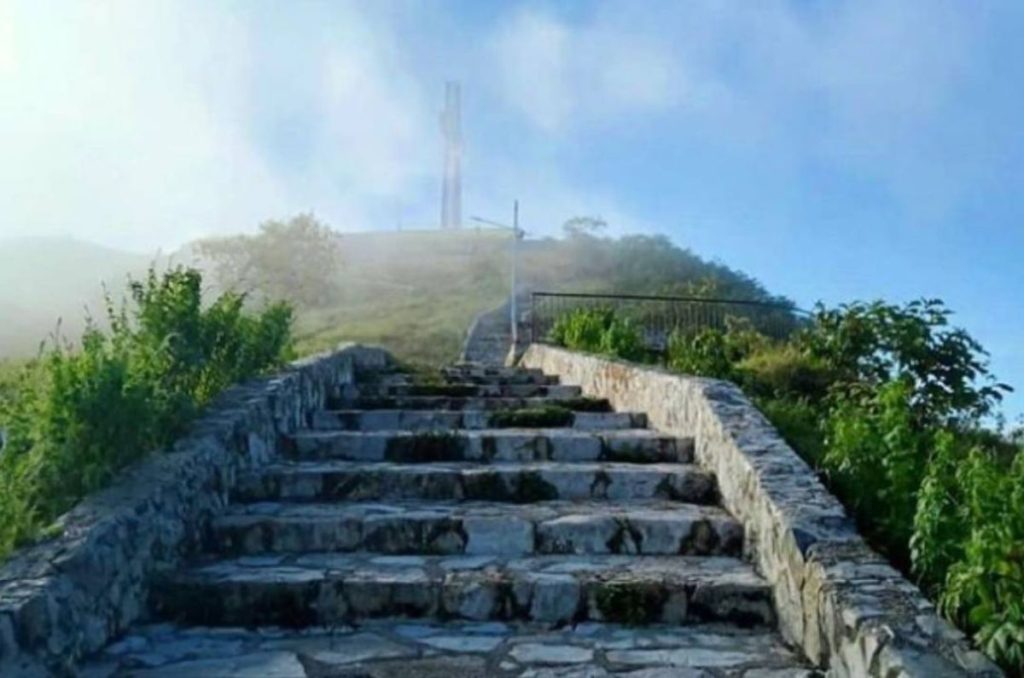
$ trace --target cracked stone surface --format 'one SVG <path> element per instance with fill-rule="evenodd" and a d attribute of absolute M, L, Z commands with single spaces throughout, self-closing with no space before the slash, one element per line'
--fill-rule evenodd
<path fill-rule="evenodd" d="M 614 501 L 646 500 L 663 498 L 686 502 L 708 503 L 716 497 L 715 477 L 695 465 L 683 464 L 570 463 L 548 462 L 507 463 L 488 465 L 464 462 L 423 463 L 413 464 L 346 462 L 287 462 L 270 465 L 261 470 L 240 474 L 234 493 L 235 500 L 248 502 L 288 500 L 293 501 L 372 501 L 405 499 L 462 500 L 481 500 L 519 502 L 604 499 Z"/>
<path fill-rule="evenodd" d="M 211 532 L 213 548 L 221 552 L 240 554 L 371 550 L 385 553 L 484 554 L 513 555 L 570 553 L 668 555 L 741 555 L 743 527 L 721 508 L 659 500 L 648 500 L 617 504 L 595 501 L 552 501 L 535 504 L 508 504 L 487 502 L 312 503 L 270 502 L 234 505 L 213 521 Z"/>
<path fill-rule="evenodd" d="M 645 463 L 666 462 L 691 462 L 693 458 L 693 439 L 661 435 L 655 431 L 644 429 L 605 431 L 581 431 L 571 428 L 551 429 L 507 429 L 464 431 L 402 431 L 398 430 L 356 431 L 309 431 L 297 433 L 289 438 L 289 457 L 304 459 L 337 459 L 355 461 L 431 462 L 436 461 L 524 462 L 549 460 L 563 462 L 597 461 Z"/>
<path fill-rule="evenodd" d="M 313 414 L 312 425 L 313 430 L 349 430 L 360 431 L 403 430 L 412 432 L 433 431 L 475 430 L 495 427 L 495 412 L 488 410 L 417 410 L 379 409 L 375 410 L 321 410 Z M 576 429 L 605 431 L 625 429 L 644 429 L 647 425 L 646 414 L 637 412 L 571 412 L 571 426 Z"/>
<path fill-rule="evenodd" d="M 280 435 L 277 458 L 236 472 L 228 485 L 230 502 L 209 518 L 192 562 L 153 579 L 146 611 L 153 623 L 135 627 L 90 660 L 83 674 L 89 678 L 198 676 L 299 678 L 560 677 L 706 678 L 817 675 L 778 635 L 771 587 L 748 561 L 745 527 L 719 505 L 716 477 L 694 463 L 695 439 L 649 429 L 643 412 L 611 412 L 605 400 L 580 398 L 580 390 L 534 370 L 463 365 L 449 368 L 430 380 L 394 371 L 362 374 L 362 382 L 344 382 L 307 421 L 308 428 Z M 519 420 L 497 412 L 560 404 L 559 427 L 503 428 L 494 424 Z"/>
<path fill-rule="evenodd" d="M 120 643 L 111 646 L 84 669 L 83 678 L 165 678 L 194 675 L 210 678 L 325 678 L 337 676 L 380 678 L 395 677 L 534 677 L 550 676 L 664 678 L 681 676 L 763 678 L 810 678 L 816 675 L 774 633 L 714 625 L 686 627 L 655 626 L 637 628 L 608 624 L 582 624 L 553 631 L 531 625 L 498 623 L 420 622 L 384 620 L 352 626 L 312 627 L 299 632 L 266 626 L 258 629 L 189 627 L 161 624 L 140 627 Z"/>
<path fill-rule="evenodd" d="M 156 588 L 156 608 L 170 619 L 186 619 L 196 623 L 301 625 L 346 622 L 365 617 L 398 616 L 422 617 L 437 616 L 482 620 L 520 619 L 557 624 L 582 620 L 701 622 L 725 620 L 744 625 L 768 625 L 774 621 L 769 588 L 750 566 L 736 558 L 583 555 L 510 558 L 494 555 L 470 556 L 387 556 L 376 553 L 324 553 L 220 559 L 173 575 Z"/>

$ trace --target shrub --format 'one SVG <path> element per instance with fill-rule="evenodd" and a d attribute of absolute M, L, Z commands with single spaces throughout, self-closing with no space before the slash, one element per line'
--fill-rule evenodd
<path fill-rule="evenodd" d="M 555 323 L 551 332 L 551 338 L 554 343 L 571 349 L 592 352 L 598 352 L 600 348 L 603 334 L 614 318 L 614 313 L 609 309 L 584 309 L 580 308 L 572 311 L 558 318 Z"/>
<path fill-rule="evenodd" d="M 819 309 L 811 326 L 801 335 L 800 344 L 834 370 L 840 397 L 849 397 L 900 379 L 909 385 L 911 393 L 908 403 L 920 423 L 968 423 L 990 413 L 1009 387 L 995 382 L 988 371 L 985 350 L 963 329 L 949 327 L 951 312 L 939 300 L 922 300 L 899 306 L 879 302 L 847 304 L 836 309 Z"/>
<path fill-rule="evenodd" d="M 179 435 L 202 406 L 230 384 L 276 366 L 289 357 L 291 310 L 274 304 L 255 316 L 244 312 L 244 298 L 227 293 L 203 310 L 201 302 L 201 275 L 195 270 L 178 268 L 159 276 L 151 271 L 146 281 L 130 283 L 129 302 L 117 310 L 108 302 L 109 331 L 90 323 L 77 348 L 58 338 L 47 347 L 34 366 L 26 368 L 0 404 L 0 423 L 8 432 L 0 463 L 0 554 L 39 536 L 56 517 L 71 508 L 80 498 L 106 484 L 117 471 L 149 451 L 162 447 Z"/>
<path fill-rule="evenodd" d="M 641 334 L 629 320 L 618 318 L 612 310 L 603 308 L 596 309 L 576 309 L 562 316 L 556 320 L 550 336 L 555 343 L 574 350 L 603 354 L 613 357 L 631 360 L 643 360 L 647 353 Z"/>
<path fill-rule="evenodd" d="M 947 435 L 937 449 L 919 495 L 912 548 L 915 569 L 933 592 L 938 592 L 941 609 L 964 628 L 974 631 L 978 645 L 1013 675 L 1024 675 L 1024 454 L 1019 454 L 1008 464 L 990 450 L 976 446 L 966 449 L 964 442 Z"/>
<path fill-rule="evenodd" d="M 669 368 L 685 374 L 727 379 L 733 375 L 733 362 L 730 357 L 725 333 L 715 329 L 705 329 L 695 332 L 673 332 L 669 338 L 667 352 L 667 363 Z"/>
<path fill-rule="evenodd" d="M 674 331 L 669 338 L 667 353 L 667 363 L 670 368 L 683 373 L 723 379 L 733 379 L 737 377 L 736 367 L 742 361 L 756 352 L 767 349 L 772 343 L 768 338 L 754 330 L 747 322 L 729 318 L 725 329 L 705 328 L 696 331 L 684 329 Z"/>
<path fill-rule="evenodd" d="M 827 473 L 833 487 L 854 514 L 861 528 L 872 543 L 887 554 L 904 570 L 909 570 L 909 543 L 912 534 L 917 495 L 935 439 L 932 431 L 917 426 L 910 405 L 914 395 L 912 385 L 906 381 L 898 380 L 888 383 L 857 400 L 840 400 L 834 405 L 826 421 L 826 451 L 822 459 L 822 467 Z"/>
<path fill-rule="evenodd" d="M 734 370 L 738 381 L 754 395 L 776 399 L 781 398 L 808 399 L 819 401 L 826 397 L 835 378 L 833 373 L 824 361 L 793 343 L 780 343 L 763 347 L 747 356 L 737 363 Z"/>

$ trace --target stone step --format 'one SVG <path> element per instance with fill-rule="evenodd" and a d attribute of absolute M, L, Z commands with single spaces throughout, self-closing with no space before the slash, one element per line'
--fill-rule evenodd
<path fill-rule="evenodd" d="M 664 499 L 693 503 L 710 504 L 718 498 L 714 476 L 693 464 L 560 463 L 548 462 L 494 464 L 456 463 L 404 464 L 331 461 L 279 463 L 239 475 L 233 497 L 242 502 L 273 501 L 370 501 L 402 499 L 492 501 L 518 503 L 555 500 L 580 500 L 595 499 L 617 501 Z"/>
<path fill-rule="evenodd" d="M 325 676 L 352 678 L 519 678 L 710 678 L 714 676 L 757 678 L 812 678 L 820 674 L 807 667 L 776 633 L 759 628 L 745 629 L 717 624 L 697 624 L 686 627 L 657 625 L 642 628 L 606 623 L 585 623 L 558 629 L 532 623 L 411 621 L 403 619 L 368 620 L 356 626 L 315 627 L 294 632 L 276 627 L 245 628 L 183 627 L 170 624 L 151 624 L 135 628 L 84 667 L 83 676 L 154 678 L 315 678 Z"/>
<path fill-rule="evenodd" d="M 637 429 L 597 432 L 572 429 L 485 429 L 448 432 L 370 431 L 302 431 L 282 439 L 282 452 L 286 457 L 302 459 L 339 459 L 353 461 L 385 461 L 415 463 L 443 461 L 474 461 L 488 463 L 542 461 L 576 462 L 581 461 L 611 461 L 644 463 L 693 461 L 693 439 L 664 435 L 649 429 Z"/>
<path fill-rule="evenodd" d="M 389 430 L 428 431 L 447 431 L 459 429 L 471 429 L 504 428 L 512 425 L 523 426 L 534 421 L 549 420 L 544 425 L 549 427 L 556 426 L 550 419 L 552 411 L 538 410 L 498 411 L 472 410 L 326 410 L 315 412 L 312 421 L 312 428 L 316 430 L 342 430 L 365 431 Z M 585 430 L 645 429 L 647 425 L 647 417 L 644 413 L 624 412 L 578 412 L 566 411 L 564 426 Z M 555 410 L 556 419 L 560 411 Z"/>
<path fill-rule="evenodd" d="M 248 557 L 211 562 L 169 576 L 153 585 L 153 610 L 165 619 L 202 625 L 274 625 L 296 627 L 336 624 L 377 617 L 437 617 L 472 620 L 517 620 L 559 625 L 571 622 L 602 621 L 633 624 L 729 622 L 743 626 L 771 625 L 774 619 L 770 586 L 744 561 L 728 557 L 646 556 L 543 556 L 509 559 L 496 556 L 386 556 L 378 554 L 313 553 L 301 555 Z"/>
<path fill-rule="evenodd" d="M 449 383 L 464 383 L 505 385 L 526 384 L 549 385 L 556 385 L 560 383 L 558 375 L 547 375 L 539 373 L 521 371 L 508 374 L 475 374 L 470 372 L 452 373 L 442 373 L 442 379 Z"/>
<path fill-rule="evenodd" d="M 607 399 L 580 397 L 567 398 L 549 397 L 463 397 L 417 396 L 361 397 L 351 398 L 329 398 L 328 409 L 360 409 L 364 410 L 387 409 L 464 410 L 489 410 L 535 408 L 556 405 L 575 411 L 596 412 L 610 412 L 611 408 Z"/>
<path fill-rule="evenodd" d="M 721 508 L 664 501 L 642 501 L 626 503 L 555 501 L 517 505 L 488 502 L 421 502 L 321 504 L 263 503 L 234 505 L 212 521 L 207 549 L 221 554 L 244 555 L 314 551 L 370 551 L 390 554 L 483 555 L 521 556 L 543 554 L 738 555 L 742 553 L 743 527 Z"/>
<path fill-rule="evenodd" d="M 545 397 L 566 399 L 581 397 L 582 391 L 579 386 L 534 384 L 498 384 L 453 382 L 442 384 L 404 383 L 374 384 L 358 384 L 347 388 L 342 397 L 360 397 L 379 398 L 411 396 L 432 396 L 478 398 L 509 397 L 515 398 L 536 397 Z"/>
<path fill-rule="evenodd" d="M 541 379 L 547 376 L 539 368 L 526 368 L 476 364 L 459 364 L 441 368 L 442 375 L 450 377 L 513 378 L 530 378 Z"/>

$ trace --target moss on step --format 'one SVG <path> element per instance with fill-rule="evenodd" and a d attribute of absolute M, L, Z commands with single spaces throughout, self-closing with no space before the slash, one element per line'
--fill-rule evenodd
<path fill-rule="evenodd" d="M 433 384 L 427 384 L 419 383 L 408 387 L 408 395 L 413 396 L 433 396 L 456 397 L 472 397 L 477 395 L 478 391 L 477 387 L 473 385 L 455 384 L 445 384 L 441 383 Z"/>
<path fill-rule="evenodd" d="M 665 590 L 655 582 L 624 582 L 605 582 L 595 593 L 595 602 L 603 620 L 630 625 L 640 625 L 653 623 L 660 620 L 665 598 Z"/>
<path fill-rule="evenodd" d="M 572 411 L 583 412 L 608 412 L 612 411 L 611 407 L 607 399 L 601 398 L 576 397 L 559 400 L 559 405 Z"/>
<path fill-rule="evenodd" d="M 490 425 L 495 428 L 559 427 L 572 425 L 574 418 L 573 412 L 569 409 L 556 405 L 547 405 L 538 407 L 524 408 L 513 410 L 500 410 L 493 413 L 490 419 Z"/>

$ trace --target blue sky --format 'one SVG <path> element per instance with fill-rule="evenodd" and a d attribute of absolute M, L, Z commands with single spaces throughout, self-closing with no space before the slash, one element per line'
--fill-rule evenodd
<path fill-rule="evenodd" d="M 195 236 L 252 229 L 262 219 L 311 209 L 343 231 L 421 226 L 437 221 L 440 159 L 438 116 L 445 78 L 460 79 L 465 94 L 465 211 L 501 217 L 518 196 L 529 231 L 553 234 L 568 216 L 601 214 L 617 232 L 654 232 L 754 275 L 772 290 L 808 306 L 819 300 L 943 298 L 958 312 L 957 319 L 991 349 L 995 373 L 1024 391 L 1024 41 L 1024 2 L 992 1 L 722 2 L 718 1 L 506 2 L 422 0 L 418 2 L 45 2 L 0 0 L 0 235 L 69 234 L 131 249 L 171 248 Z M 1024 394 L 1007 401 L 1011 416 L 1024 412 Z"/>

